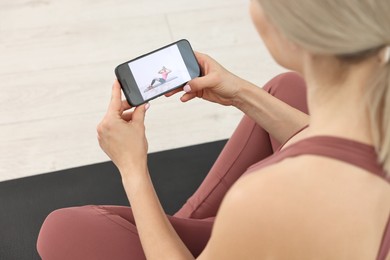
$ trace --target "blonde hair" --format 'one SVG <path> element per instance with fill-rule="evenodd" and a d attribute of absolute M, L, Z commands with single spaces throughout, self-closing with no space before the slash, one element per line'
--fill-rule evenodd
<path fill-rule="evenodd" d="M 288 39 L 315 54 L 335 56 L 342 62 L 350 62 L 367 58 L 377 54 L 385 47 L 390 45 L 390 0 L 384 0 L 266 0 L 258 0 L 267 17 Z M 373 78 L 367 93 L 368 108 L 371 122 L 371 131 L 379 161 L 383 166 L 389 178 L 390 176 L 390 73 L 390 62 L 386 62 Z"/>

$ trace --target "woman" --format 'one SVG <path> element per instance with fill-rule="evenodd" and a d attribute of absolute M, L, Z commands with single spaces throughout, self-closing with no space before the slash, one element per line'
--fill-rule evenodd
<path fill-rule="evenodd" d="M 389 259 L 390 237 L 389 217 L 390 207 L 390 186 L 388 180 L 390 164 L 389 149 L 390 64 L 389 60 L 390 38 L 390 2 L 386 0 L 370 1 L 305 0 L 291 1 L 253 0 L 251 4 L 251 15 L 258 31 L 270 52 L 279 64 L 302 75 L 304 81 L 295 73 L 284 74 L 270 81 L 263 90 L 231 74 L 206 55 L 196 54 L 205 76 L 190 81 L 184 88 L 183 103 L 197 97 L 224 105 L 233 105 L 246 114 L 199 190 L 174 217 L 166 217 L 156 196 L 149 178 L 146 159 L 147 147 L 144 130 L 144 117 L 149 105 L 138 106 L 133 112 L 128 112 L 129 104 L 122 102 L 119 84 L 114 82 L 112 98 L 106 115 L 98 127 L 99 144 L 118 167 L 132 208 L 91 206 L 58 210 L 49 215 L 42 228 L 38 241 L 38 250 L 43 259 L 143 259 L 194 259 L 296 259 Z M 301 111 L 305 111 L 305 82 L 307 86 L 307 98 L 310 117 Z M 267 158 L 279 144 L 284 144 L 271 156 Z"/>
<path fill-rule="evenodd" d="M 171 73 L 171 70 L 167 69 L 164 65 L 161 70 L 157 73 L 162 75 L 161 76 L 160 78 L 154 78 L 151 83 L 150 82 L 149 88 L 153 88 L 153 84 L 157 81 L 161 84 L 164 84 L 167 80 L 168 74 Z"/>

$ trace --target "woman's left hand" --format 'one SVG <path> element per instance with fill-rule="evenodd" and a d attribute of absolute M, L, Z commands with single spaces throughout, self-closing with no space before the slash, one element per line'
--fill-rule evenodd
<path fill-rule="evenodd" d="M 112 97 L 106 114 L 100 123 L 97 127 L 98 139 L 101 148 L 111 159 L 121 172 L 122 178 L 127 178 L 132 176 L 123 176 L 123 174 L 129 174 L 147 170 L 147 154 L 148 146 L 145 134 L 145 127 L 144 123 L 145 113 L 149 106 L 149 104 L 145 104 L 137 107 L 133 111 L 129 111 L 131 107 L 126 100 L 122 101 L 121 94 L 121 89 L 118 81 L 115 81 L 112 90 Z"/>

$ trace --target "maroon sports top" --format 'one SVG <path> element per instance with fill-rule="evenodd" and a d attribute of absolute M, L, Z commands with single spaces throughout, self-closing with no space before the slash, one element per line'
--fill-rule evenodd
<path fill-rule="evenodd" d="M 295 157 L 301 155 L 315 155 L 327 157 L 348 163 L 364 169 L 382 178 L 386 181 L 390 183 L 390 179 L 386 178 L 386 174 L 382 166 L 378 161 L 377 154 L 373 146 L 372 146 L 355 141 L 337 137 L 325 136 L 315 136 L 297 142 L 281 150 L 280 149 L 273 155 L 262 161 L 251 166 L 245 174 L 251 173 L 252 172 L 281 161 L 286 158 Z M 385 260 L 386 257 L 390 250 L 390 214 L 384 232 L 380 248 L 378 252 L 377 260 Z"/>

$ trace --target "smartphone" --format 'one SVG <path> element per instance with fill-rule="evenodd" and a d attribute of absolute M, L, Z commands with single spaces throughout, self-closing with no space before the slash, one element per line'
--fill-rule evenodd
<path fill-rule="evenodd" d="M 177 88 L 183 87 L 186 83 L 192 79 L 200 76 L 201 71 L 198 63 L 190 44 L 187 40 L 183 39 L 141 56 L 121 64 L 115 68 L 115 73 L 128 102 L 132 106 L 138 106 L 164 94 Z"/>

